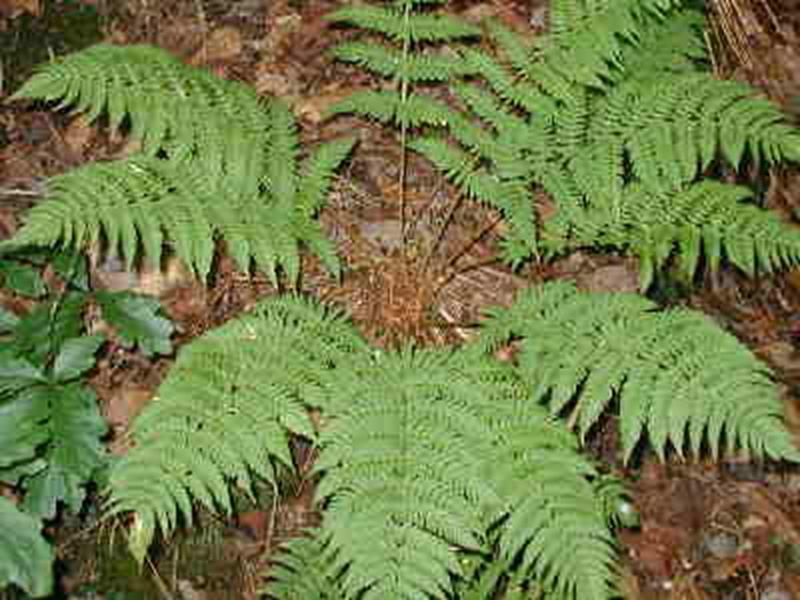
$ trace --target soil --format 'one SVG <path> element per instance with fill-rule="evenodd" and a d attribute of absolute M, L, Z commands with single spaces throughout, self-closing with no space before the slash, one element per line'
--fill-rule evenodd
<path fill-rule="evenodd" d="M 570 278 L 589 291 L 635 291 L 639 266 L 630 258 L 581 252 L 513 272 L 499 261 L 498 243 L 504 227 L 497 214 L 462 198 L 427 161 L 408 156 L 404 211 L 400 211 L 398 180 L 401 151 L 395 134 L 353 117 L 323 120 L 324 108 L 351 92 L 375 84 L 363 71 L 330 61 L 327 51 L 350 34 L 325 22 L 323 15 L 343 3 L 338 0 L 119 0 L 8 0 L 0 6 L 0 60 L 15 67 L 2 92 L 6 96 L 30 73 L 34 63 L 20 60 L 45 37 L 56 54 L 71 51 L 103 39 L 118 44 L 151 43 L 222 76 L 251 83 L 260 94 L 277 94 L 289 101 L 298 118 L 305 147 L 357 131 L 359 147 L 339 175 L 320 218 L 347 268 L 341 281 L 332 279 L 316 261 L 304 258 L 302 291 L 344 308 L 371 342 L 384 348 L 413 340 L 424 345 L 453 345 L 470 338 L 484 308 L 509 304 L 518 289 L 551 279 Z M 660 464 L 646 453 L 628 469 L 620 464 L 613 420 L 588 442 L 593 456 L 628 482 L 642 524 L 620 533 L 624 585 L 628 598 L 659 599 L 787 600 L 800 597 L 800 469 L 735 460 Z M 313 484 L 301 476 L 287 476 L 282 490 L 262 490 L 255 502 L 240 497 L 237 518 L 226 520 L 203 513 L 193 527 L 157 544 L 150 561 L 140 570 L 124 550 L 120 531 L 99 521 L 95 502 L 81 516 L 65 516 L 49 529 L 58 550 L 61 598 L 183 598 L 189 600 L 254 599 L 271 552 L 282 540 L 319 521 L 312 504 Z M 800 443 L 800 269 L 752 280 L 726 270 L 691 287 L 661 284 L 656 299 L 700 309 L 734 333 L 773 368 L 783 388 L 788 424 Z M 18 103 L 0 105 L 0 240 L 12 236 L 29 208 L 41 199 L 46 179 L 85 163 L 125 155 L 127 141 L 79 118 Z M 92 263 L 94 285 L 111 289 L 130 289 L 157 296 L 177 326 L 176 348 L 248 309 L 259 299 L 276 292 L 264 277 L 239 273 L 223 252 L 208 283 L 197 282 L 177 264 L 126 272 L 122 265 L 100 259 Z M 122 432 L 150 399 L 174 359 L 153 360 L 116 346 L 103 355 L 91 380 L 113 431 Z M 778 55 L 765 44 L 754 44 L 746 65 L 724 37 L 714 38 L 723 74 L 747 79 L 763 87 L 790 111 L 796 110 L 794 79 L 781 76 L 782 69 L 795 74 L 797 19 L 784 19 L 778 10 L 776 22 L 791 23 L 779 31 L 762 26 L 757 32 L 795 50 Z M 535 35 L 546 23 L 546 1 L 460 0 L 449 5 L 463 15 L 493 15 Z M 794 170 L 771 175 L 770 206 L 791 218 L 798 207 Z M 295 450 L 303 474 L 314 459 L 300 443 Z M 771 20 L 759 8 L 740 27 Z M 2 306 L 20 309 L 20 300 L 0 291 Z M 125 452 L 111 437 L 110 450 Z M 711 3 L 722 15 L 725 2 Z"/>

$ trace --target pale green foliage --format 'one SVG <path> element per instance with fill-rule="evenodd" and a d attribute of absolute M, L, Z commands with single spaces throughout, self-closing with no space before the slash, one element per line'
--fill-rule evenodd
<path fill-rule="evenodd" d="M 523 293 L 509 310 L 496 311 L 484 329 L 482 340 L 487 352 L 512 339 L 520 339 L 519 368 L 534 397 L 545 400 L 554 415 L 569 410 L 577 431 L 583 439 L 611 406 L 618 406 L 620 433 L 626 462 L 646 435 L 661 459 L 670 448 L 682 456 L 686 451 L 696 456 L 707 448 L 715 458 L 722 452 L 740 449 L 760 457 L 796 460 L 800 457 L 781 421 L 782 406 L 767 369 L 744 345 L 700 313 L 687 310 L 658 311 L 655 304 L 636 294 L 580 294 L 571 283 L 555 283 Z"/>
<path fill-rule="evenodd" d="M 130 266 L 141 252 L 158 265 L 164 242 L 172 243 L 175 254 L 203 278 L 210 272 L 216 239 L 222 239 L 241 270 L 248 272 L 252 264 L 275 280 L 281 268 L 293 282 L 299 277 L 299 245 L 306 244 L 334 274 L 340 266 L 331 244 L 314 218 L 328 189 L 332 173 L 352 148 L 351 139 L 324 144 L 302 169 L 298 167 L 298 143 L 293 116 L 280 100 L 260 100 L 248 86 L 221 79 L 206 71 L 188 67 L 161 49 L 144 46 L 119 47 L 99 45 L 66 57 L 43 68 L 16 93 L 14 98 L 62 99 L 61 106 L 72 106 L 92 119 L 106 113 L 113 128 L 129 122 L 132 135 L 142 140 L 142 151 L 127 159 L 84 166 L 50 180 L 48 198 L 29 213 L 24 227 L 6 246 L 64 244 L 75 248 L 100 241 L 110 253 L 119 253 Z"/>
<path fill-rule="evenodd" d="M 141 139 L 144 153 L 150 157 L 165 151 L 171 159 L 201 161 L 203 170 L 213 179 L 231 174 L 245 186 L 245 180 L 252 186 L 259 178 L 270 151 L 268 134 L 272 125 L 267 109 L 248 86 L 222 79 L 205 70 L 191 68 L 164 50 L 146 45 L 118 46 L 100 44 L 58 59 L 44 66 L 13 95 L 14 99 L 30 98 L 51 101 L 60 100 L 59 108 L 71 107 L 92 122 L 105 113 L 112 128 L 129 125 L 134 138 Z"/>
<path fill-rule="evenodd" d="M 323 393 L 326 373 L 356 349 L 362 349 L 364 343 L 335 318 L 298 299 L 272 300 L 249 314 L 207 334 L 183 348 L 169 375 L 137 421 L 130 435 L 137 445 L 115 464 L 110 475 L 110 513 L 134 511 L 136 516 L 130 539 L 130 548 L 140 562 L 158 527 L 166 535 L 176 527 L 180 518 L 192 523 L 192 497 L 200 500 L 206 507 L 231 512 L 228 484 L 232 482 L 247 492 L 251 486 L 251 473 L 273 482 L 275 476 L 273 466 L 276 460 L 290 467 L 292 463 L 287 444 L 287 432 L 315 436 L 303 403 L 313 404 Z"/>
<path fill-rule="evenodd" d="M 462 552 L 476 552 L 501 565 L 499 573 L 510 573 L 515 567 L 552 593 L 552 598 L 608 598 L 612 595 L 615 555 L 604 506 L 595 486 L 597 472 L 577 451 L 576 439 L 523 395 L 512 368 L 481 356 L 473 347 L 454 352 L 406 350 L 376 355 L 360 369 L 336 371 L 331 397 L 322 410 L 331 423 L 320 435 L 321 456 L 315 468 L 323 474 L 317 493 L 324 510 L 324 521 L 313 542 L 294 542 L 279 571 L 269 574 L 278 581 L 266 591 L 278 598 L 315 598 L 306 575 L 309 568 L 326 571 L 327 582 L 317 580 L 318 589 L 338 589 L 340 598 L 451 598 L 453 581 L 471 576 L 461 560 Z"/>
<path fill-rule="evenodd" d="M 646 435 L 662 460 L 669 448 L 681 454 L 743 449 L 759 456 L 800 460 L 780 420 L 780 404 L 767 370 L 743 345 L 698 313 L 682 310 L 659 312 L 648 300 L 633 294 L 580 294 L 570 284 L 552 283 L 522 295 L 510 309 L 495 312 L 476 343 L 456 349 L 380 351 L 370 349 L 351 324 L 314 303 L 294 297 L 264 300 L 254 311 L 186 345 L 155 398 L 134 423 L 132 438 L 136 445 L 111 471 L 111 513 L 134 513 L 130 544 L 140 561 L 158 528 L 166 535 L 183 519 L 191 522 L 193 498 L 210 508 L 230 511 L 229 484 L 248 489 L 253 475 L 275 481 L 275 462 L 292 465 L 286 442 L 289 431 L 315 440 L 319 449 L 317 503 L 323 513 L 323 524 L 277 557 L 265 593 L 280 599 L 359 598 L 449 598 L 457 589 L 474 598 L 509 585 L 554 599 L 602 599 L 614 597 L 616 561 L 611 525 L 624 520 L 621 484 L 599 473 L 579 452 L 579 439 L 556 419 L 567 409 L 582 439 L 601 418 L 617 406 L 626 461 Z M 514 338 L 522 345 L 517 365 L 494 359 L 494 349 Z M 318 409 L 321 429 L 315 432 L 305 410 Z"/>
<path fill-rule="evenodd" d="M 324 510 L 324 523 L 315 541 L 296 541 L 273 575 L 279 580 L 269 592 L 283 598 L 321 598 L 336 589 L 335 598 L 377 598 L 446 597 L 457 578 L 468 576 L 461 567 L 460 553 L 469 549 L 503 565 L 501 573 L 516 569 L 562 598 L 609 598 L 613 587 L 615 550 L 608 524 L 612 510 L 594 467 L 578 453 L 576 438 L 526 397 L 512 367 L 485 355 L 477 346 L 459 350 L 381 352 L 370 350 L 351 325 L 311 302 L 289 297 L 264 301 L 255 311 L 223 326 L 184 347 L 156 397 L 135 421 L 131 435 L 135 446 L 113 466 L 110 477 L 109 513 L 134 513 L 129 545 L 140 562 L 158 528 L 166 535 L 181 521 L 192 522 L 193 498 L 209 508 L 230 512 L 229 485 L 248 490 L 253 476 L 274 480 L 274 463 L 292 466 L 286 443 L 288 431 L 318 440 L 320 449 L 318 498 Z M 325 425 L 317 436 L 304 409 L 318 407 Z"/>
<path fill-rule="evenodd" d="M 701 178 L 721 155 L 730 166 L 800 160 L 800 132 L 787 123 L 778 108 L 742 83 L 717 80 L 701 66 L 705 57 L 701 34 L 702 17 L 694 11 L 680 9 L 681 2 L 630 0 L 586 3 L 570 0 L 552 2 L 551 33 L 534 44 L 497 23 L 489 23 L 489 31 L 504 60 L 475 49 L 462 52 L 465 71 L 475 73 L 477 81 L 454 88 L 467 111 L 447 114 L 443 105 L 438 116 L 448 128 L 450 140 L 432 136 L 413 141 L 410 146 L 428 156 L 470 196 L 499 208 L 510 223 L 505 249 L 506 258 L 515 265 L 533 254 L 550 254 L 585 245 L 633 252 L 642 259 L 642 287 L 647 288 L 654 274 L 677 249 L 685 272 L 693 275 L 702 256 L 713 269 L 723 257 L 751 275 L 756 269 L 767 271 L 800 262 L 800 233 L 748 201 L 745 190 Z M 547 192 L 555 205 L 556 215 L 537 226 L 532 197 L 537 186 Z"/>
<path fill-rule="evenodd" d="M 459 76 L 468 74 L 474 69 L 452 52 L 446 54 L 435 49 L 446 43 L 451 46 L 464 39 L 476 37 L 480 32 L 478 28 L 454 17 L 430 11 L 442 1 L 397 0 L 380 4 L 344 7 L 327 15 L 329 20 L 354 26 L 371 33 L 376 40 L 346 42 L 334 48 L 334 56 L 340 60 L 356 64 L 380 76 L 392 79 L 397 87 L 392 91 L 369 91 L 357 92 L 332 107 L 331 114 L 355 113 L 386 123 L 394 123 L 403 128 L 424 125 L 441 125 L 444 116 L 439 105 L 424 96 L 412 93 L 412 84 L 449 81 Z"/>

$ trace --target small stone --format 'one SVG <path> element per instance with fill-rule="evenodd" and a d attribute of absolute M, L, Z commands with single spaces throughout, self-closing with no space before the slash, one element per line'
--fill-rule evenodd
<path fill-rule="evenodd" d="M 769 588 L 763 591 L 759 596 L 759 600 L 792 600 L 791 594 L 787 591 L 780 588 L 775 587 L 773 588 Z"/>
<path fill-rule="evenodd" d="M 723 532 L 717 532 L 713 533 L 706 533 L 703 537 L 702 544 L 706 551 L 713 557 L 717 559 L 728 559 L 736 556 L 739 550 L 739 543 L 737 537 L 731 533 Z"/>

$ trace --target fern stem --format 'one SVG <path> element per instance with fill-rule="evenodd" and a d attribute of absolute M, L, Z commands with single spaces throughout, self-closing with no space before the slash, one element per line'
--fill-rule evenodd
<path fill-rule="evenodd" d="M 403 112 L 400 124 L 401 129 L 400 133 L 401 157 L 398 179 L 400 207 L 401 239 L 403 258 L 407 261 L 408 256 L 406 206 L 406 180 L 407 158 L 407 119 L 405 113 Z M 403 65 L 407 65 L 411 45 L 410 26 L 410 13 L 412 4 L 410 0 L 404 3 L 403 19 L 404 23 L 403 38 Z M 400 73 L 400 83 L 401 105 L 404 109 L 407 105 L 409 92 L 408 73 L 401 68 Z"/>
<path fill-rule="evenodd" d="M 436 286 L 433 296 L 434 301 L 441 290 L 453 280 L 457 276 L 466 272 L 494 264 L 499 260 L 493 258 L 466 266 L 462 269 L 454 269 L 454 265 L 466 254 L 502 220 L 502 216 L 499 216 L 493 220 L 476 236 L 449 260 L 446 266 L 448 268 L 453 268 L 452 273 Z"/>
<path fill-rule="evenodd" d="M 443 240 L 445 232 L 452 221 L 456 210 L 460 207 L 463 202 L 464 195 L 458 195 L 456 199 L 452 204 L 450 209 L 446 217 L 443 221 L 441 225 L 434 241 L 425 257 L 421 270 L 422 274 L 426 272 L 431 259 L 440 247 Z M 472 243 L 468 246 L 471 247 Z"/>
<path fill-rule="evenodd" d="M 432 301 L 435 301 L 441 291 L 458 276 L 468 272 L 476 270 L 499 263 L 499 259 L 495 258 L 491 258 L 486 260 L 476 262 L 468 265 L 463 268 L 456 270 L 452 270 L 451 273 L 438 283 L 436 288 L 432 296 Z"/>

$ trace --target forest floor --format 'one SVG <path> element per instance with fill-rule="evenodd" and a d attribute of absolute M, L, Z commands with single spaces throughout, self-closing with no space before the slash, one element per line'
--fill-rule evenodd
<path fill-rule="evenodd" d="M 322 118 L 330 103 L 377 83 L 362 70 L 332 62 L 327 50 L 350 34 L 329 25 L 322 16 L 343 3 L 338 0 L 169 0 L 84 1 L 6 0 L 0 7 L 0 56 L 6 73 L 0 97 L 10 95 L 31 72 L 35 48 L 60 54 L 102 40 L 120 44 L 147 43 L 165 48 L 189 63 L 253 85 L 258 92 L 287 99 L 299 121 L 304 148 L 346 134 L 357 134 L 359 146 L 340 174 L 321 217 L 347 268 L 341 281 L 332 280 L 312 259 L 304 262 L 303 291 L 344 308 L 373 343 L 388 347 L 411 339 L 421 344 L 454 345 L 468 339 L 484 308 L 509 304 L 518 289 L 550 279 L 571 279 L 583 290 L 636 291 L 639 271 L 636 261 L 623 257 L 579 252 L 546 264 L 530 265 L 513 273 L 496 259 L 502 224 L 494 212 L 465 202 L 424 159 L 408 157 L 404 219 L 398 206 L 400 149 L 395 134 L 353 117 Z M 659 463 L 645 452 L 634 466 L 622 468 L 613 420 L 590 440 L 589 450 L 602 465 L 626 479 L 641 517 L 640 528 L 621 531 L 624 584 L 629 598 L 664 599 L 788 600 L 800 597 L 800 468 L 740 461 Z M 230 522 L 204 515 L 196 526 L 163 546 L 141 572 L 120 556 L 112 531 L 100 526 L 91 509 L 82 518 L 66 517 L 51 527 L 60 559 L 60 584 L 64 598 L 183 598 L 187 600 L 254 598 L 271 549 L 314 519 L 311 483 L 298 480 L 285 495 L 249 507 Z M 699 308 L 733 333 L 774 369 L 782 386 L 789 426 L 800 444 L 800 269 L 751 280 L 727 270 L 698 283 L 694 290 L 661 289 L 659 300 Z M 46 179 L 91 161 L 119 157 L 126 152 L 125 140 L 67 114 L 40 110 L 23 103 L 0 104 L 0 240 L 13 236 L 29 207 L 39 201 Z M 239 274 L 223 253 L 208 283 L 194 281 L 177 265 L 128 273 L 111 261 L 93 265 L 92 283 L 102 289 L 130 289 L 158 297 L 177 326 L 176 347 L 237 315 L 274 290 L 262 277 Z M 122 432 L 153 394 L 174 358 L 150 360 L 137 353 L 116 347 L 101 359 L 91 381 L 113 432 Z M 495 15 L 519 30 L 541 31 L 544 2 L 451 1 L 452 10 L 470 19 Z M 782 173 L 783 184 L 772 190 L 783 210 L 799 207 L 788 192 L 791 173 Z M 0 304 L 17 311 L 27 310 L 33 302 L 0 290 Z M 84 28 L 75 24 L 78 17 L 92 21 Z"/>

